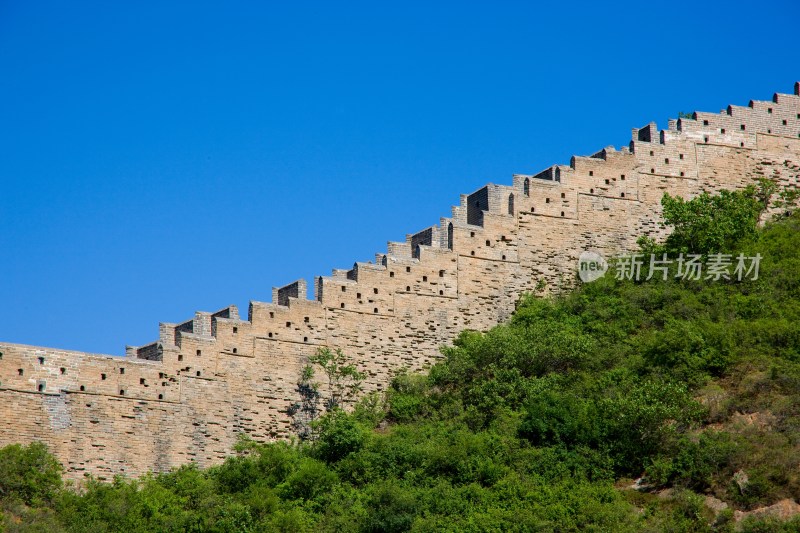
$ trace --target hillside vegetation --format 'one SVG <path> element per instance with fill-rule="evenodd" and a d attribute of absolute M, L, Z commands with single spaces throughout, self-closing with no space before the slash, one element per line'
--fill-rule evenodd
<path fill-rule="evenodd" d="M 800 216 L 786 214 L 757 230 L 756 222 L 765 205 L 755 189 L 685 201 L 664 197 L 665 222 L 675 230 L 663 245 L 642 239 L 643 250 L 672 256 L 685 252 L 762 256 L 757 280 L 687 280 L 671 275 L 646 281 L 616 280 L 613 266 L 605 277 L 557 298 L 523 297 L 511 321 L 484 333 L 465 330 L 427 374 L 398 374 L 386 395 L 364 397 L 350 413 L 335 407 L 312 423 L 304 442 L 260 444 L 242 439 L 233 458 L 207 471 L 191 466 L 138 480 L 88 481 L 79 492 L 62 485 L 59 466 L 41 445 L 0 449 L 0 495 L 6 531 L 511 531 L 800 531 L 800 517 L 780 518 L 749 512 L 787 499 L 800 501 Z"/>

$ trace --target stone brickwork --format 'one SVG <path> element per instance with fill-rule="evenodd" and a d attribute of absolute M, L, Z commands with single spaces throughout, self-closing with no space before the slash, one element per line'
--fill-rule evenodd
<path fill-rule="evenodd" d="M 321 346 L 340 348 L 367 373 L 367 389 L 384 389 L 394 371 L 402 367 L 419 371 L 439 358 L 439 347 L 448 343 L 463 329 L 485 330 L 508 318 L 521 294 L 542 289 L 553 291 L 574 284 L 577 259 L 582 250 L 592 249 L 608 255 L 631 249 L 640 235 L 664 237 L 659 222 L 663 192 L 689 197 L 705 191 L 740 188 L 760 177 L 773 178 L 785 186 L 800 187 L 800 82 L 792 94 L 775 94 L 771 101 L 753 101 L 746 107 L 730 106 L 718 114 L 696 113 L 689 119 L 670 120 L 667 129 L 659 131 L 654 123 L 633 130 L 630 145 L 619 150 L 609 147 L 587 157 L 574 156 L 568 165 L 555 165 L 535 174 L 513 176 L 512 185 L 488 185 L 462 198 L 451 217 L 408 237 L 405 242 L 389 242 L 387 253 L 377 253 L 375 263 L 360 263 L 314 280 L 314 300 L 308 300 L 305 279 L 273 290 L 273 303 L 251 302 L 246 321 L 233 306 L 214 313 L 200 312 L 182 324 L 161 323 L 159 340 L 145 346 L 127 348 L 125 358 L 29 346 L 0 343 L 0 445 L 41 440 L 60 458 L 72 478 L 87 473 L 106 478 L 115 474 L 135 476 L 150 470 L 162 471 L 194 460 L 203 467 L 220 462 L 229 454 L 239 432 L 258 440 L 279 439 L 292 433 L 286 409 L 298 399 L 295 389 L 302 365 Z"/>

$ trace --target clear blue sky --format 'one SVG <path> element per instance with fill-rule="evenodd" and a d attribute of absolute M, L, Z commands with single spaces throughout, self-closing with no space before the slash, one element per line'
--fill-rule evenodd
<path fill-rule="evenodd" d="M 176 322 L 235 303 L 246 318 L 248 300 L 270 300 L 271 287 L 375 258 L 389 240 L 400 240 L 448 215 L 459 196 L 490 182 L 509 184 L 513 172 L 530 173 L 613 144 L 626 145 L 631 129 L 655 119 L 661 128 L 680 111 L 715 110 L 788 91 L 800 76 L 799 2 L 556 2 L 546 8 L 530 2 L 338 2 L 52 2 L 0 0 L 0 340 L 113 354 L 157 339 L 158 321 Z"/>

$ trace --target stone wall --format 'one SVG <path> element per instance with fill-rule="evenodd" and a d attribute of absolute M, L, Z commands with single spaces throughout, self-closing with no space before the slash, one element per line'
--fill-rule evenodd
<path fill-rule="evenodd" d="M 232 306 L 214 313 L 200 312 L 183 324 L 160 323 L 160 339 L 143 347 L 128 347 L 124 358 L 29 346 L 0 343 L 0 445 L 41 440 L 60 458 L 72 478 L 87 472 L 102 478 L 117 474 L 136 476 L 150 470 L 162 471 L 193 460 L 203 467 L 223 461 L 240 432 L 262 441 L 290 436 L 292 430 L 286 409 L 298 399 L 295 389 L 302 365 L 321 346 L 343 349 L 367 375 L 367 389 L 384 389 L 394 371 L 402 367 L 419 371 L 439 358 L 439 349 L 465 328 L 485 330 L 509 317 L 520 294 L 544 287 L 548 292 L 572 285 L 579 252 L 590 249 L 609 255 L 633 248 L 639 235 L 664 236 L 658 223 L 664 191 L 689 198 L 703 191 L 740 188 L 760 177 L 773 178 L 785 186 L 800 187 L 800 84 L 795 84 L 794 94 L 776 94 L 771 101 L 752 101 L 747 107 L 730 106 L 718 114 L 697 113 L 690 119 L 669 120 L 668 129 L 659 131 L 654 123 L 633 130 L 630 145 L 618 151 L 609 146 L 588 157 L 574 156 L 568 165 L 554 165 L 532 175 L 514 175 L 511 186 L 490 184 L 462 198 L 448 219 L 407 237 L 406 242 L 390 242 L 386 253 L 377 253 L 375 263 L 361 263 L 314 280 L 315 300 L 307 300 L 305 279 L 273 290 L 273 303 L 251 302 L 245 321 Z"/>

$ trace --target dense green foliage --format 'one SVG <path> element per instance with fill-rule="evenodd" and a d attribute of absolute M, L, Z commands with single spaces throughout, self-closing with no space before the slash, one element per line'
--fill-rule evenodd
<path fill-rule="evenodd" d="M 717 196 L 704 192 L 689 201 L 679 196 L 673 197 L 667 192 L 662 199 L 663 223 L 671 229 L 671 233 L 662 245 L 646 237 L 639 238 L 639 243 L 646 252 L 677 254 L 681 253 L 706 254 L 717 252 L 731 253 L 743 240 L 753 238 L 757 230 L 757 223 L 762 212 L 770 205 L 790 206 L 796 198 L 796 189 L 788 189 L 781 191 L 777 198 L 773 198 L 778 192 L 778 186 L 768 179 L 760 179 L 758 186 L 752 185 L 738 191 L 721 191 Z"/>
<path fill-rule="evenodd" d="M 137 481 L 89 482 L 80 492 L 60 489 L 58 471 L 37 446 L 0 450 L 0 487 L 7 530 L 129 531 L 733 531 L 733 508 L 745 511 L 800 496 L 800 216 L 786 217 L 756 232 L 757 209 L 752 217 L 747 195 L 726 194 L 672 205 L 671 222 L 686 222 L 666 246 L 672 251 L 761 253 L 760 278 L 746 281 L 659 279 L 646 282 L 618 281 L 609 276 L 556 299 L 523 298 L 512 320 L 485 333 L 465 331 L 426 375 L 399 373 L 385 396 L 366 396 L 350 414 L 334 409 L 315 423 L 315 439 L 301 443 L 256 444 L 242 439 L 237 454 L 219 466 L 203 471 L 191 466 Z M 800 517 L 786 523 L 750 517 L 737 525 L 744 531 L 799 531 Z M 702 499 L 708 495 L 726 501 L 730 508 L 715 515 Z M 642 475 L 649 491 L 629 488 Z"/>
<path fill-rule="evenodd" d="M 51 502 L 61 485 L 61 465 L 47 451 L 46 447 L 40 443 L 34 443 L 29 446 L 11 445 L 0 449 L 0 499 L 15 498 L 27 504 L 34 504 Z"/>
<path fill-rule="evenodd" d="M 723 191 L 718 195 L 702 194 L 689 201 L 666 194 L 662 201 L 664 222 L 668 225 L 673 226 L 673 230 L 666 240 L 666 249 L 688 253 L 707 253 L 731 250 L 741 239 L 753 236 L 762 206 L 759 202 L 756 189 L 752 186 L 744 191 Z"/>

